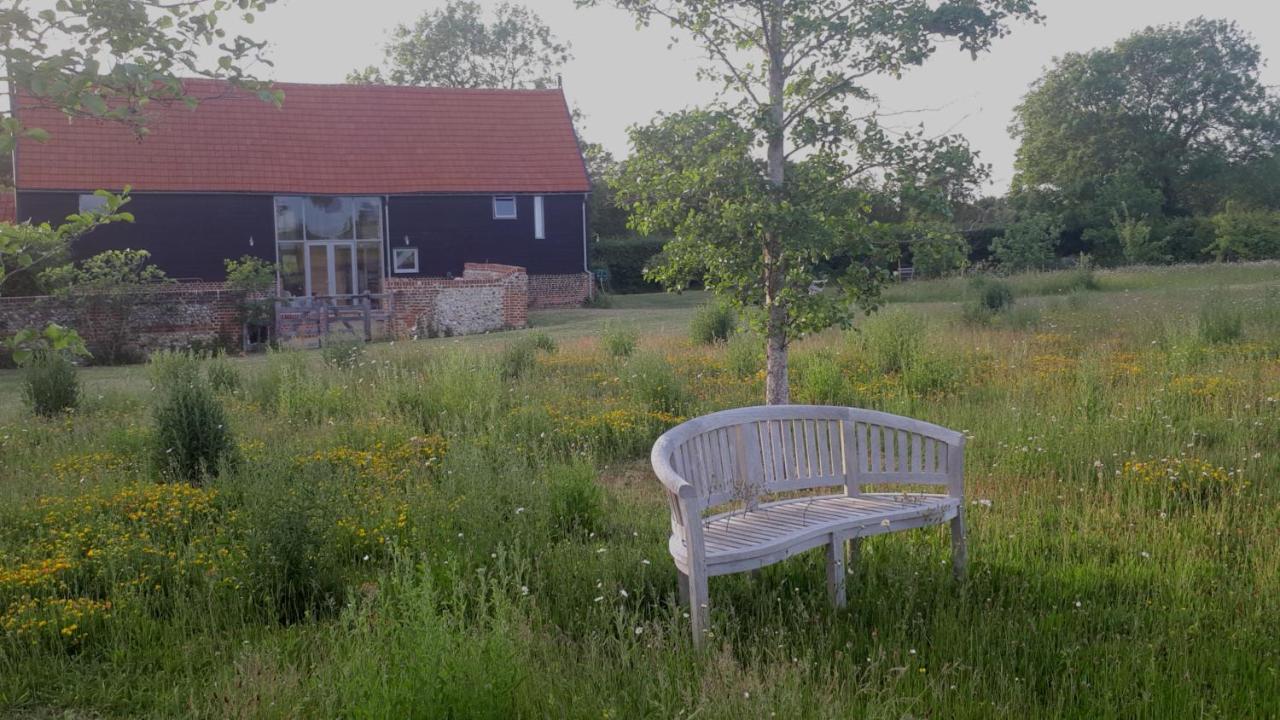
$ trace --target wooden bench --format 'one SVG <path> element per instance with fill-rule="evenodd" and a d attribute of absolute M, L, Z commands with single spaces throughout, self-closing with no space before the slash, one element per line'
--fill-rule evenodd
<path fill-rule="evenodd" d="M 962 578 L 966 557 L 963 511 L 963 434 L 939 426 L 885 413 L 852 408 L 809 406 L 771 406 L 728 410 L 690 420 L 662 434 L 653 447 L 650 461 L 669 498 L 672 532 L 668 547 L 680 574 L 681 601 L 689 603 L 695 644 L 700 645 L 709 626 L 708 579 L 712 576 L 751 571 L 814 548 L 826 546 L 828 594 L 837 607 L 845 606 L 846 545 L 855 563 L 862 537 L 950 522 L 954 573 Z M 946 494 L 882 491 L 884 485 L 942 486 Z"/>

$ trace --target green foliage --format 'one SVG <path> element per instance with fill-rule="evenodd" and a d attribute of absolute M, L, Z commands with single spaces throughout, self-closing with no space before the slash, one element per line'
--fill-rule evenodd
<path fill-rule="evenodd" d="M 73 329 L 64 327 L 56 323 L 49 323 L 42 331 L 29 328 L 22 329 L 4 343 L 10 351 L 15 364 L 21 367 L 50 355 L 58 355 L 67 359 L 90 358 L 91 354 L 79 334 Z"/>
<path fill-rule="evenodd" d="M 65 261 L 71 243 L 99 227 L 116 222 L 133 222 L 133 215 L 121 209 L 129 202 L 128 187 L 119 195 L 99 190 L 95 194 L 103 204 L 97 209 L 70 215 L 59 225 L 55 227 L 48 223 L 34 224 L 27 222 L 17 224 L 0 223 L 0 295 L 9 294 L 9 289 L 25 279 L 28 291 L 43 292 L 47 288 L 42 273 L 59 262 Z"/>
<path fill-rule="evenodd" d="M 526 375 L 535 367 L 538 344 L 532 336 L 524 336 L 504 346 L 499 357 L 499 364 L 502 375 L 505 379 L 514 380 Z"/>
<path fill-rule="evenodd" d="M 798 403 L 835 406 L 853 406 L 857 404 L 846 372 L 831 352 L 816 352 L 811 354 L 797 355 L 791 369 L 792 374 L 793 392 Z"/>
<path fill-rule="evenodd" d="M 528 336 L 532 345 L 538 350 L 552 355 L 558 351 L 558 344 L 555 339 L 545 332 L 537 332 Z"/>
<path fill-rule="evenodd" d="M 929 224 L 922 227 L 907 225 L 915 228 L 910 245 L 913 267 L 917 278 L 932 278 L 941 277 L 961 270 L 968 266 L 969 245 L 965 238 L 951 228 L 941 224 Z"/>
<path fill-rule="evenodd" d="M 646 279 L 644 271 L 662 251 L 666 239 L 631 235 L 625 236 L 601 237 L 590 244 L 591 267 L 605 267 L 609 273 L 609 286 L 612 291 L 622 293 L 651 291 L 659 288 L 657 284 Z"/>
<path fill-rule="evenodd" d="M 1241 308 L 1226 298 L 1219 291 L 1201 306 L 1199 317 L 1199 334 L 1202 340 L 1211 344 L 1224 344 L 1239 341 L 1244 335 L 1244 314 Z"/>
<path fill-rule="evenodd" d="M 730 337 L 726 345 L 726 369 L 737 379 L 749 379 L 763 370 L 765 362 L 763 344 L 759 336 L 752 333 L 737 333 Z"/>
<path fill-rule="evenodd" d="M 1004 235 L 994 241 L 992 246 L 993 254 L 1003 270 L 1010 272 L 1045 269 L 1054 262 L 1056 249 L 1060 241 L 1062 226 L 1051 216 L 1043 213 L 1021 219 L 1008 227 Z"/>
<path fill-rule="evenodd" d="M 624 370 L 626 387 L 632 397 L 650 410 L 677 416 L 683 415 L 691 406 L 688 388 L 668 364 L 656 355 L 643 354 L 631 359 Z"/>
<path fill-rule="evenodd" d="M 197 353 L 185 350 L 161 350 L 150 354 L 146 368 L 148 377 L 155 388 L 165 390 L 178 386 L 196 383 L 201 380 L 201 360 Z"/>
<path fill-rule="evenodd" d="M 737 314 L 733 307 L 724 302 L 720 301 L 707 304 L 698 309 L 694 314 L 690 324 L 690 336 L 695 343 L 704 344 L 710 344 L 727 341 L 736 332 L 738 321 Z"/>
<path fill-rule="evenodd" d="M 224 261 L 228 289 L 245 294 L 245 298 L 241 301 L 242 323 L 260 325 L 272 321 L 274 314 L 274 292 L 276 284 L 276 266 L 268 261 L 246 254 L 238 260 L 228 259 Z"/>
<path fill-rule="evenodd" d="M 1231 21 L 1198 18 L 1184 24 L 1148 27 L 1108 48 L 1064 55 L 1033 87 L 1017 110 L 1013 130 L 1020 143 L 1014 194 L 1047 194 L 1070 228 L 1102 227 L 1124 206 L 1136 216 L 1209 214 L 1239 190 L 1280 139 L 1280 105 L 1273 91 L 1261 82 L 1262 52 L 1249 34 Z"/>
<path fill-rule="evenodd" d="M 236 365 L 229 360 L 225 354 L 219 353 L 211 357 L 205 364 L 206 376 L 210 387 L 215 393 L 224 394 L 233 393 L 240 389 L 242 382 L 241 374 Z"/>
<path fill-rule="evenodd" d="M 152 435 L 154 464 L 162 476 L 171 480 L 200 484 L 209 478 L 218 476 L 224 467 L 235 464 L 238 459 L 237 450 L 225 411 L 206 382 L 201 377 L 187 383 L 174 377 L 175 382 L 157 388 L 161 396 L 154 413 Z"/>
<path fill-rule="evenodd" d="M 861 329 L 863 347 L 875 369 L 882 373 L 901 373 L 913 364 L 923 351 L 924 336 L 919 318 L 899 310 L 879 313 L 868 318 Z"/>
<path fill-rule="evenodd" d="M 1146 265 L 1163 264 L 1171 258 L 1166 251 L 1166 239 L 1154 239 L 1152 224 L 1144 218 L 1132 217 L 1127 207 L 1122 207 L 1120 212 L 1112 213 L 1112 227 L 1119 242 L 1126 262 L 1130 264 Z"/>
<path fill-rule="evenodd" d="M 637 333 L 623 324 L 615 321 L 607 324 L 601 331 L 601 340 L 608 354 L 613 357 L 618 358 L 629 357 L 635 351 L 638 339 Z"/>
<path fill-rule="evenodd" d="M 569 46 L 560 42 L 536 13 L 527 7 L 507 2 L 497 5 L 492 21 L 485 21 L 480 3 L 464 0 L 449 0 L 444 8 L 426 11 L 411 25 L 399 24 L 392 30 L 390 42 L 386 45 L 384 68 L 369 67 L 349 73 L 347 82 L 360 83 L 471 88 L 547 88 L 556 86 L 559 71 L 572 57 Z"/>
<path fill-rule="evenodd" d="M 1211 249 L 1218 261 L 1233 260 L 1256 260 L 1270 258 L 1280 258 L 1280 211 L 1245 209 L 1232 202 L 1225 211 L 1212 217 L 1212 221 L 1217 235 Z"/>
<path fill-rule="evenodd" d="M 320 354 L 327 365 L 343 369 L 352 369 L 362 362 L 366 354 L 366 343 L 359 338 L 348 339 L 337 337 L 329 337 L 324 343 Z"/>
<path fill-rule="evenodd" d="M 597 483 L 593 468 L 587 464 L 578 464 L 552 467 L 547 470 L 549 500 L 553 521 L 559 534 L 566 536 L 584 536 L 603 530 L 604 491 Z"/>
<path fill-rule="evenodd" d="M 976 276 L 970 283 L 971 287 L 977 296 L 977 303 L 986 310 L 993 312 L 1001 312 L 1014 304 L 1015 298 L 1011 284 L 996 278 L 984 276 Z"/>
<path fill-rule="evenodd" d="M 598 290 L 597 289 L 583 305 L 584 307 L 594 309 L 607 309 L 613 307 L 613 299 L 611 294 Z"/>
<path fill-rule="evenodd" d="M 23 399 L 34 414 L 43 417 L 52 417 L 61 413 L 73 410 L 79 405 L 82 393 L 76 367 L 66 355 L 59 353 L 42 353 L 34 356 L 24 364 L 21 390 Z"/>

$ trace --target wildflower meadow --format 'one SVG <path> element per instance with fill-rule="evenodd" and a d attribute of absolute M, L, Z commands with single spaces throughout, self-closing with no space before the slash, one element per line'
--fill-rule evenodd
<path fill-rule="evenodd" d="M 963 583 L 952 580 L 946 530 L 936 528 L 867 539 L 843 611 L 828 606 L 821 553 L 807 553 L 751 574 L 712 579 L 712 638 L 703 652 L 694 651 L 668 550 L 669 513 L 646 459 L 654 438 L 675 423 L 713 410 L 759 403 L 763 396 L 763 345 L 740 318 L 690 333 L 690 324 L 710 299 L 700 294 L 614 297 L 610 308 L 535 312 L 531 330 L 473 338 L 402 341 L 346 350 L 339 363 L 316 351 L 280 351 L 242 359 L 158 359 L 150 367 L 82 369 L 79 408 L 43 418 L 24 405 L 20 373 L 0 371 L 0 714 L 35 717 L 290 717 L 1135 718 L 1280 717 L 1280 264 L 1026 274 L 1004 279 L 1012 299 L 991 310 L 967 279 L 909 283 L 888 288 L 881 308 L 855 325 L 798 341 L 791 350 L 794 401 L 872 408 L 924 419 L 966 432 L 970 571 Z M 161 428 L 166 384 L 205 386 L 221 411 L 213 431 L 226 436 L 187 476 L 171 472 L 173 424 Z"/>

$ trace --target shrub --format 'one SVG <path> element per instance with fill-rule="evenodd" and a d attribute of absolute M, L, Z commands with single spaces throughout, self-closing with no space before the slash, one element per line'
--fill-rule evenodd
<path fill-rule="evenodd" d="M 1037 214 L 1026 218 L 1009 226 L 1004 235 L 993 242 L 992 248 L 994 256 L 1004 270 L 1014 272 L 1026 270 L 1045 269 L 1053 260 L 1063 230 L 1054 217 L 1047 214 Z"/>
<path fill-rule="evenodd" d="M 231 393 L 239 389 L 241 385 L 241 377 L 239 371 L 224 354 L 217 354 L 206 363 L 206 375 L 211 389 L 218 393 Z"/>
<path fill-rule="evenodd" d="M 1014 295 L 1012 287 L 1006 281 L 984 276 L 977 276 L 971 282 L 971 286 L 976 293 L 978 305 L 994 314 L 1005 310 L 1014 304 Z"/>
<path fill-rule="evenodd" d="M 930 278 L 941 277 L 962 269 L 968 264 L 970 246 L 964 236 L 944 225 L 930 225 L 914 228 L 910 247 L 915 275 L 919 278 Z"/>
<path fill-rule="evenodd" d="M 907 367 L 903 375 L 904 385 L 909 392 L 915 395 L 927 395 L 947 392 L 959 384 L 964 376 L 964 368 L 961 360 L 953 356 L 934 352 L 922 354 Z"/>
<path fill-rule="evenodd" d="M 841 406 L 854 405 L 851 387 L 842 368 L 830 353 L 820 352 L 797 356 L 791 368 L 791 379 L 792 391 L 797 401 L 807 404 Z"/>
<path fill-rule="evenodd" d="M 182 385 L 189 385 L 199 381 L 201 361 L 194 353 L 182 350 L 162 350 L 151 354 L 146 368 L 149 379 L 156 388 L 167 389 Z"/>
<path fill-rule="evenodd" d="M 217 476 L 224 465 L 233 464 L 236 458 L 236 446 L 224 410 L 207 384 L 198 378 L 190 382 L 179 382 L 163 387 L 164 397 L 154 413 L 153 449 L 156 465 L 161 474 L 172 479 L 198 484 L 208 477 Z"/>
<path fill-rule="evenodd" d="M 735 311 L 728 303 L 718 301 L 703 306 L 696 311 L 692 319 L 690 327 L 691 338 L 695 343 L 706 344 L 726 341 L 735 333 L 737 326 L 737 315 Z"/>
<path fill-rule="evenodd" d="M 35 414 L 44 417 L 49 417 L 77 408 L 81 398 L 81 389 L 76 368 L 69 358 L 57 353 L 47 353 L 33 358 L 26 364 L 22 384 L 22 394 L 24 400 Z"/>
<path fill-rule="evenodd" d="M 330 338 L 325 341 L 321 354 L 324 362 L 328 365 L 342 369 L 351 369 L 357 366 L 365 356 L 365 343 L 358 339 L 336 339 Z"/>
<path fill-rule="evenodd" d="M 616 358 L 629 357 L 635 351 L 638 337 L 635 331 L 617 322 L 610 322 L 603 329 L 601 338 L 606 351 L 609 355 Z"/>
<path fill-rule="evenodd" d="M 1224 344 L 1234 342 L 1242 338 L 1244 334 L 1244 326 L 1243 312 L 1237 307 L 1225 300 L 1218 294 L 1201 306 L 1199 317 L 1199 334 L 1203 341 L 1213 344 Z"/>
<path fill-rule="evenodd" d="M 597 290 L 590 296 L 584 304 L 584 307 L 595 309 L 607 309 L 613 306 L 612 295 L 603 291 Z"/>
<path fill-rule="evenodd" d="M 588 463 L 554 468 L 549 471 L 549 494 L 552 516 L 558 534 L 565 536 L 577 534 L 584 535 L 602 530 L 604 495 L 602 490 L 595 480 L 595 473 Z"/>
<path fill-rule="evenodd" d="M 654 256 L 661 253 L 666 240 L 662 238 L 627 236 L 600 238 L 591 245 L 591 263 L 593 267 L 603 266 L 609 273 L 609 284 L 613 291 L 625 293 L 634 292 L 644 292 L 658 290 L 659 286 L 646 280 L 643 272 Z"/>
<path fill-rule="evenodd" d="M 1167 238 L 1154 238 L 1152 224 L 1145 218 L 1138 218 L 1131 215 L 1127 207 L 1123 207 L 1122 212 L 1112 214 L 1111 222 L 1126 262 L 1130 264 L 1152 265 L 1167 263 L 1170 257 L 1166 250 Z"/>
<path fill-rule="evenodd" d="M 554 338 L 544 332 L 538 332 L 529 336 L 531 344 L 538 350 L 551 354 L 555 353 L 558 349 L 558 345 Z"/>
<path fill-rule="evenodd" d="M 726 368 L 734 376 L 740 379 L 746 379 L 754 376 L 761 371 L 765 363 L 763 340 L 755 334 L 747 333 L 740 333 L 731 337 L 726 344 Z"/>
<path fill-rule="evenodd" d="M 1214 216 L 1212 220 L 1215 230 L 1216 238 L 1211 248 L 1218 261 L 1255 260 L 1280 257 L 1280 212 L 1268 210 L 1254 210 L 1240 207 L 1234 203 L 1229 203 L 1225 211 Z"/>

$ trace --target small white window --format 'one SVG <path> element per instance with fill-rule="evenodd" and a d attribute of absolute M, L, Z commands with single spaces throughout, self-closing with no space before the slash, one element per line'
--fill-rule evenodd
<path fill-rule="evenodd" d="M 534 196 L 534 217 L 535 239 L 542 240 L 546 238 L 545 224 L 544 201 L 543 196 Z"/>
<path fill-rule="evenodd" d="M 393 271 L 398 274 L 415 273 L 419 271 L 419 253 L 418 248 L 393 248 Z"/>
<path fill-rule="evenodd" d="M 100 212 L 107 206 L 107 199 L 101 196 L 94 194 L 81 194 L 79 197 L 79 213 Z"/>
<path fill-rule="evenodd" d="M 517 219 L 517 209 L 516 198 L 512 196 L 501 196 L 493 198 L 493 215 L 494 219 Z"/>

